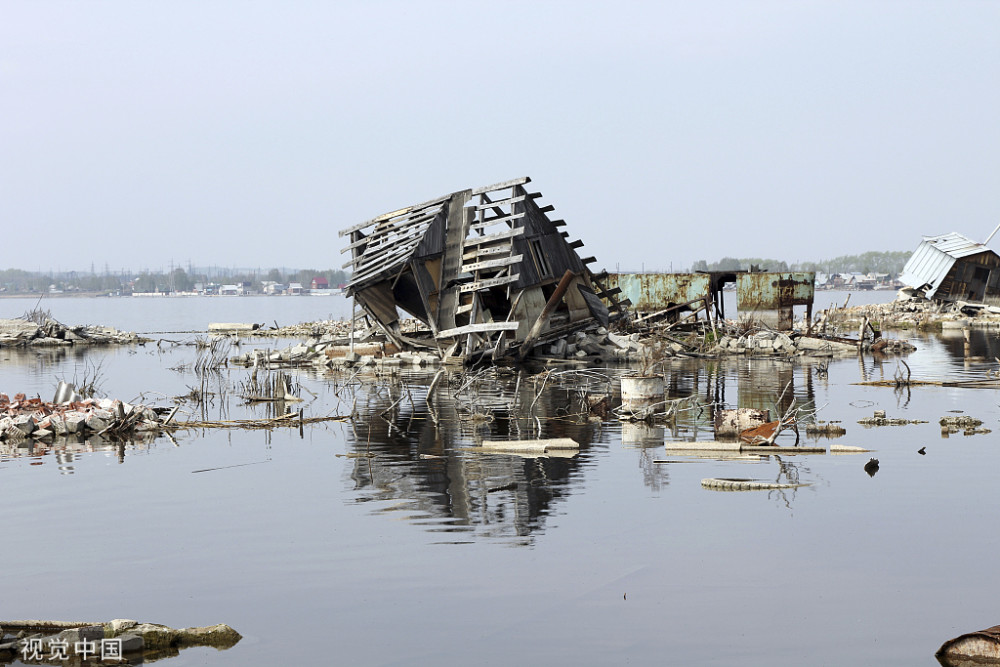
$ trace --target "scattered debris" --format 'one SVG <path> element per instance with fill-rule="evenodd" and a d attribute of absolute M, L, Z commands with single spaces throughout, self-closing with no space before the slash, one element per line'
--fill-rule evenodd
<path fill-rule="evenodd" d="M 839 425 L 839 422 L 819 422 L 806 425 L 806 434 L 810 436 L 831 438 L 844 436 L 847 432 L 846 429 Z"/>
<path fill-rule="evenodd" d="M 981 420 L 968 416 L 954 416 L 950 417 L 942 417 L 939 422 L 943 436 L 957 433 L 961 431 L 964 435 L 987 434 L 991 433 L 991 430 L 982 426 L 983 422 Z"/>
<path fill-rule="evenodd" d="M 912 420 L 901 418 L 887 418 L 884 410 L 876 410 L 872 417 L 861 419 L 857 423 L 866 427 L 881 426 L 893 426 L 929 423 L 925 420 Z"/>
<path fill-rule="evenodd" d="M 504 453 L 533 454 L 550 454 L 561 455 L 556 452 L 575 451 L 580 449 L 580 444 L 570 438 L 553 438 L 541 440 L 484 440 L 480 446 L 484 450 Z"/>
<path fill-rule="evenodd" d="M 0 319 L 0 347 L 11 346 L 26 346 L 99 345 L 142 343 L 149 341 L 130 332 L 120 332 L 114 328 L 99 326 L 66 326 L 51 318 L 46 318 L 41 324 L 25 319 Z"/>

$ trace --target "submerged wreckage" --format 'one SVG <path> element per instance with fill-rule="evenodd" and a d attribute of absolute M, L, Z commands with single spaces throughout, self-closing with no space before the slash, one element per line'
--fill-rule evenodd
<path fill-rule="evenodd" d="M 594 274 L 588 267 L 596 258 L 581 258 L 576 251 L 584 242 L 568 239 L 564 221 L 548 218 L 554 206 L 539 206 L 540 193 L 527 192 L 528 176 L 479 188 L 462 190 L 382 215 L 339 232 L 350 240 L 343 252 L 351 252 L 351 260 L 343 265 L 353 272 L 345 293 L 361 307 L 367 332 L 378 331 L 398 348 L 421 348 L 431 351 L 445 361 L 472 361 L 516 355 L 523 358 L 535 344 L 546 342 L 598 323 L 607 327 L 608 321 L 627 316 L 627 302 L 617 300 L 618 288 L 605 289 L 606 274 Z M 403 310 L 424 325 L 425 331 L 403 333 L 398 311 Z"/>

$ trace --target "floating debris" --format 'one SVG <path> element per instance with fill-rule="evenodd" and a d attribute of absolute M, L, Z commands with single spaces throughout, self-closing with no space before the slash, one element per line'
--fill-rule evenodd
<path fill-rule="evenodd" d="M 713 490 L 722 491 L 746 491 L 769 490 L 791 489 L 808 486 L 808 483 L 783 483 L 769 482 L 751 479 L 731 478 L 707 478 L 701 480 L 702 487 Z"/>
<path fill-rule="evenodd" d="M 103 345 L 140 343 L 149 341 L 131 332 L 120 332 L 114 328 L 99 326 L 80 326 L 70 327 L 50 318 L 45 318 L 41 324 L 27 319 L 0 319 L 0 347 L 83 345 Z"/>

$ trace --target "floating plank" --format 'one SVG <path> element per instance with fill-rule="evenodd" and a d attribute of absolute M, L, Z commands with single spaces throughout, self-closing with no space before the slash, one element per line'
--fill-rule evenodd
<path fill-rule="evenodd" d="M 479 236 L 471 236 L 466 238 L 464 242 L 464 247 L 467 248 L 477 245 L 493 242 L 494 241 L 510 239 L 521 234 L 525 231 L 523 227 L 518 227 L 494 234 Z"/>
<path fill-rule="evenodd" d="M 470 192 L 474 196 L 529 183 L 531 181 L 530 177 L 522 177 L 474 189 Z"/>
<path fill-rule="evenodd" d="M 519 274 L 515 274 L 510 276 L 488 279 L 465 284 L 459 287 L 459 291 L 463 293 L 507 284 L 515 282 L 519 279 Z"/>
<path fill-rule="evenodd" d="M 492 202 L 477 204 L 475 206 L 476 210 L 486 210 L 516 203 L 524 201 L 526 197 L 523 195 L 519 196 L 514 196 Z"/>
<path fill-rule="evenodd" d="M 552 438 L 541 440 L 510 440 L 506 441 L 492 440 L 484 440 L 481 446 L 485 449 L 508 451 L 519 451 L 541 453 L 546 453 L 553 450 L 580 450 L 580 444 L 570 438 Z"/>
<path fill-rule="evenodd" d="M 513 256 L 481 261 L 463 266 L 463 271 L 469 272 L 492 268 L 507 266 L 518 263 L 522 260 L 523 255 L 515 255 Z"/>
<path fill-rule="evenodd" d="M 486 323 L 477 323 L 463 326 L 438 332 L 436 338 L 451 338 L 476 333 L 480 333 L 500 331 L 516 331 L 519 326 L 519 322 L 490 322 Z"/>

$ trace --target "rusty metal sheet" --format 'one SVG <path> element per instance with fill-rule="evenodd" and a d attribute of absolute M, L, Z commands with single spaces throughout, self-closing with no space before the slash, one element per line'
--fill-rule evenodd
<path fill-rule="evenodd" d="M 814 299 L 815 285 L 815 272 L 767 272 L 763 273 L 737 273 L 737 311 L 748 311 L 778 309 L 798 305 L 811 305 Z"/>
<path fill-rule="evenodd" d="M 630 300 L 637 311 L 660 311 L 674 305 L 686 303 L 704 298 L 711 299 L 711 275 L 704 273 L 645 273 L 641 274 L 609 274 L 607 284 L 608 288 L 619 287 L 624 297 Z"/>

